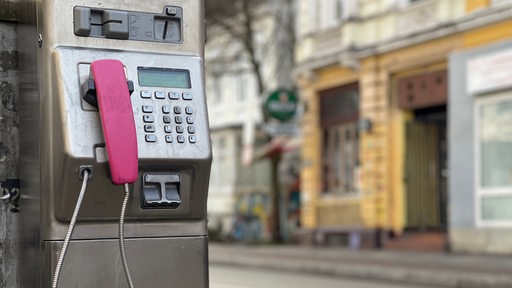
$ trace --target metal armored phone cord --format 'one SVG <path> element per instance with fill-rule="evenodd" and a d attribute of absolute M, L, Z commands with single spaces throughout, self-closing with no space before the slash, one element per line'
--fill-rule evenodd
<path fill-rule="evenodd" d="M 89 172 L 86 168 L 83 172 L 83 180 L 82 185 L 76 205 L 68 228 L 63 245 L 61 249 L 55 270 L 53 279 L 52 284 L 52 288 L 57 288 L 59 283 L 60 273 L 64 259 L 66 255 L 68 246 L 77 220 L 80 209 L 85 193 L 87 185 L 87 181 L 89 180 Z"/>
<path fill-rule="evenodd" d="M 122 206 L 119 223 L 119 245 L 121 256 L 123 266 L 126 279 L 128 283 L 129 288 L 134 288 L 134 286 L 131 278 L 131 274 L 129 270 L 126 253 L 125 249 L 124 236 L 124 223 L 127 204 L 130 196 L 129 184 L 125 183 L 124 188 L 125 196 L 123 201 Z"/>

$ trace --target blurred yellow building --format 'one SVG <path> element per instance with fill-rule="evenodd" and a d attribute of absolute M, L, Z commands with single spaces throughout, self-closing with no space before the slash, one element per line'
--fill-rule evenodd
<path fill-rule="evenodd" d="M 296 60 L 295 75 L 304 105 L 301 186 L 301 206 L 302 240 L 319 243 L 344 241 L 353 245 L 379 245 L 386 241 L 385 235 L 399 235 L 406 231 L 438 231 L 446 233 L 450 224 L 448 149 L 450 140 L 447 133 L 449 92 L 449 57 L 455 53 L 512 39 L 512 0 L 320 0 L 298 0 Z M 468 175 L 468 181 L 472 181 L 473 175 Z"/>

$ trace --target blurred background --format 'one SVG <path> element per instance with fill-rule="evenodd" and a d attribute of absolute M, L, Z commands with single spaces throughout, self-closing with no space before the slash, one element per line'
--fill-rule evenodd
<path fill-rule="evenodd" d="M 280 265 L 292 270 L 283 259 L 298 262 L 323 259 L 335 266 L 352 261 L 390 267 L 405 258 L 420 260 L 404 263 L 394 272 L 408 274 L 413 266 L 424 272 L 433 266 L 443 270 L 424 277 L 438 280 L 424 283 L 444 286 L 491 287 L 512 287 L 512 282 L 498 282 L 512 267 L 507 261 L 512 252 L 512 121 L 512 0 L 206 0 L 207 43 L 206 48 L 206 77 L 213 155 L 208 208 L 212 263 L 268 268 L 270 262 L 283 261 Z M 477 267 L 501 266 L 475 285 L 452 279 L 439 280 L 440 275 L 464 271 L 463 275 L 485 272 Z M 366 277 L 372 273 L 324 271 L 318 266 L 303 271 Z M 386 287 L 382 282 L 367 287 Z M 268 284 L 242 287 L 273 287 Z M 262 263 L 253 260 L 261 256 Z"/>
<path fill-rule="evenodd" d="M 207 95 L 214 156 L 209 199 L 209 224 L 214 240 L 255 243 L 282 242 L 312 245 L 336 245 L 357 248 L 377 248 L 502 253 L 512 253 L 512 244 L 506 240 L 512 235 L 512 209 L 505 209 L 512 200 L 512 131 L 507 127 L 512 119 L 512 47 L 512 1 L 435 0 L 285 0 L 275 1 L 253 0 L 206 0 L 207 29 L 206 64 Z M 269 111 L 269 101 L 290 109 L 290 116 L 280 119 Z"/>

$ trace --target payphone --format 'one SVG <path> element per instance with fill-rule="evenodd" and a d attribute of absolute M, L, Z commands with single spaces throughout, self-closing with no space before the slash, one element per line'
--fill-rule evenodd
<path fill-rule="evenodd" d="M 20 98 L 22 171 L 21 176 L 23 244 L 21 275 L 22 287 L 58 287 L 87 287 L 208 287 L 206 202 L 211 161 L 211 151 L 204 86 L 204 13 L 202 0 L 140 1 L 43 0 L 23 2 L 19 26 L 20 52 Z"/>

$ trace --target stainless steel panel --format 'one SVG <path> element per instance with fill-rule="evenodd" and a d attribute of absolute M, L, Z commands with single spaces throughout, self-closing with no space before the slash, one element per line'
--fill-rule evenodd
<path fill-rule="evenodd" d="M 20 33 L 20 111 L 22 126 L 22 196 L 23 240 L 22 287 L 48 287 L 55 261 L 80 189 L 79 168 L 83 165 L 92 165 L 95 177 L 89 184 L 64 269 L 62 287 L 127 287 L 123 278 L 117 246 L 117 222 L 122 200 L 122 189 L 111 184 L 108 178 L 108 169 L 97 111 L 80 99 L 80 86 L 88 76 L 88 66 L 94 60 L 108 58 L 120 59 L 125 65 L 128 78 L 136 83 L 132 98 L 139 146 L 139 173 L 175 173 L 180 174 L 183 204 L 177 209 L 142 209 L 140 205 L 140 180 L 132 185 L 133 195 L 128 206 L 126 228 L 128 256 L 137 287 L 207 287 L 206 201 L 211 159 L 211 151 L 204 93 L 203 57 L 204 49 L 203 0 L 175 0 L 169 1 L 159 0 L 148 2 L 133 0 L 110 1 L 74 0 L 21 0 L 18 9 L 21 13 Z M 141 106 L 153 101 L 136 97 L 141 90 L 137 83 L 137 66 L 181 68 L 190 70 L 192 81 L 191 91 L 195 99 L 188 103 L 193 107 L 197 142 L 181 146 L 167 145 L 162 141 L 150 145 L 145 142 Z M 183 41 L 179 44 L 110 39 L 75 36 L 73 28 L 73 6 L 84 6 L 99 9 L 116 9 L 160 14 L 166 4 L 183 7 Z M 163 131 L 156 135 L 163 138 Z"/>
<path fill-rule="evenodd" d="M 52 75 L 61 75 L 50 82 L 51 89 L 44 93 L 49 96 L 42 128 L 47 137 L 42 139 L 42 151 L 47 160 L 42 162 L 41 166 L 48 175 L 48 186 L 43 186 L 43 236 L 45 240 L 58 240 L 64 237 L 63 229 L 56 230 L 54 227 L 68 222 L 76 201 L 80 185 L 78 172 L 81 165 L 91 165 L 94 169 L 94 178 L 89 184 L 80 216 L 81 221 L 104 221 L 117 222 L 122 195 L 122 189 L 111 184 L 108 175 L 108 168 L 103 156 L 98 157 L 98 147 L 104 146 L 98 113 L 81 102 L 80 84 L 87 80 L 88 72 L 84 67 L 94 60 L 112 58 L 121 60 L 125 65 L 128 78 L 135 81 L 135 91 L 131 94 L 138 140 L 140 174 L 147 172 L 171 172 L 179 174 L 181 179 L 180 185 L 182 204 L 178 209 L 141 209 L 141 180 L 137 181 L 132 188 L 134 192 L 129 207 L 127 218 L 133 220 L 167 221 L 171 219 L 203 219 L 206 212 L 206 197 L 211 159 L 211 152 L 206 107 L 202 79 L 202 60 L 198 57 L 102 50 L 78 50 L 71 47 L 59 47 L 53 52 Z M 196 143 L 165 143 L 164 138 L 163 123 L 156 123 L 158 143 L 146 143 L 145 138 L 142 105 L 153 105 L 157 110 L 163 104 L 189 106 L 194 110 Z M 155 90 L 155 88 L 139 87 L 137 79 L 137 67 L 166 67 L 190 70 L 192 84 L 192 89 L 178 89 L 156 88 L 165 92 L 175 91 L 180 92 L 190 91 L 195 97 L 192 101 L 163 99 L 144 99 L 139 95 L 142 90 Z M 159 121 L 162 114 L 155 111 L 155 122 Z M 153 235 L 143 233 L 137 237 Z"/>
<path fill-rule="evenodd" d="M 199 288 L 208 287 L 208 274 L 207 241 L 205 237 L 185 237 L 181 238 L 150 238 L 126 239 L 126 247 L 128 263 L 135 287 L 145 287 L 160 288 L 176 287 Z M 63 264 L 61 278 L 59 287 L 89 288 L 94 287 L 124 288 L 128 287 L 124 274 L 117 239 L 107 239 L 105 240 L 75 241 L 70 242 L 68 254 Z M 44 241 L 44 253 L 46 261 L 44 266 L 42 287 L 51 287 L 50 282 L 62 243 L 61 241 Z"/>
<path fill-rule="evenodd" d="M 107 1 L 101 0 L 97 1 L 91 0 L 56 0 L 52 1 L 46 0 L 33 0 L 33 2 L 38 2 L 38 8 L 41 12 L 42 17 L 38 19 L 39 22 L 38 27 L 44 39 L 44 45 L 43 49 L 53 50 L 58 46 L 66 46 L 122 50 L 127 50 L 144 52 L 169 53 L 184 55 L 192 55 L 203 57 L 204 51 L 205 35 L 203 22 L 204 18 L 203 4 L 203 0 L 174 0 L 170 1 L 162 0 L 155 0 L 148 2 L 133 0 Z M 73 7 L 78 6 L 82 6 L 100 9 L 110 9 L 152 13 L 160 14 L 166 5 L 178 6 L 183 8 L 183 42 L 179 44 L 126 40 L 122 40 L 88 37 L 77 37 L 74 33 Z"/>

